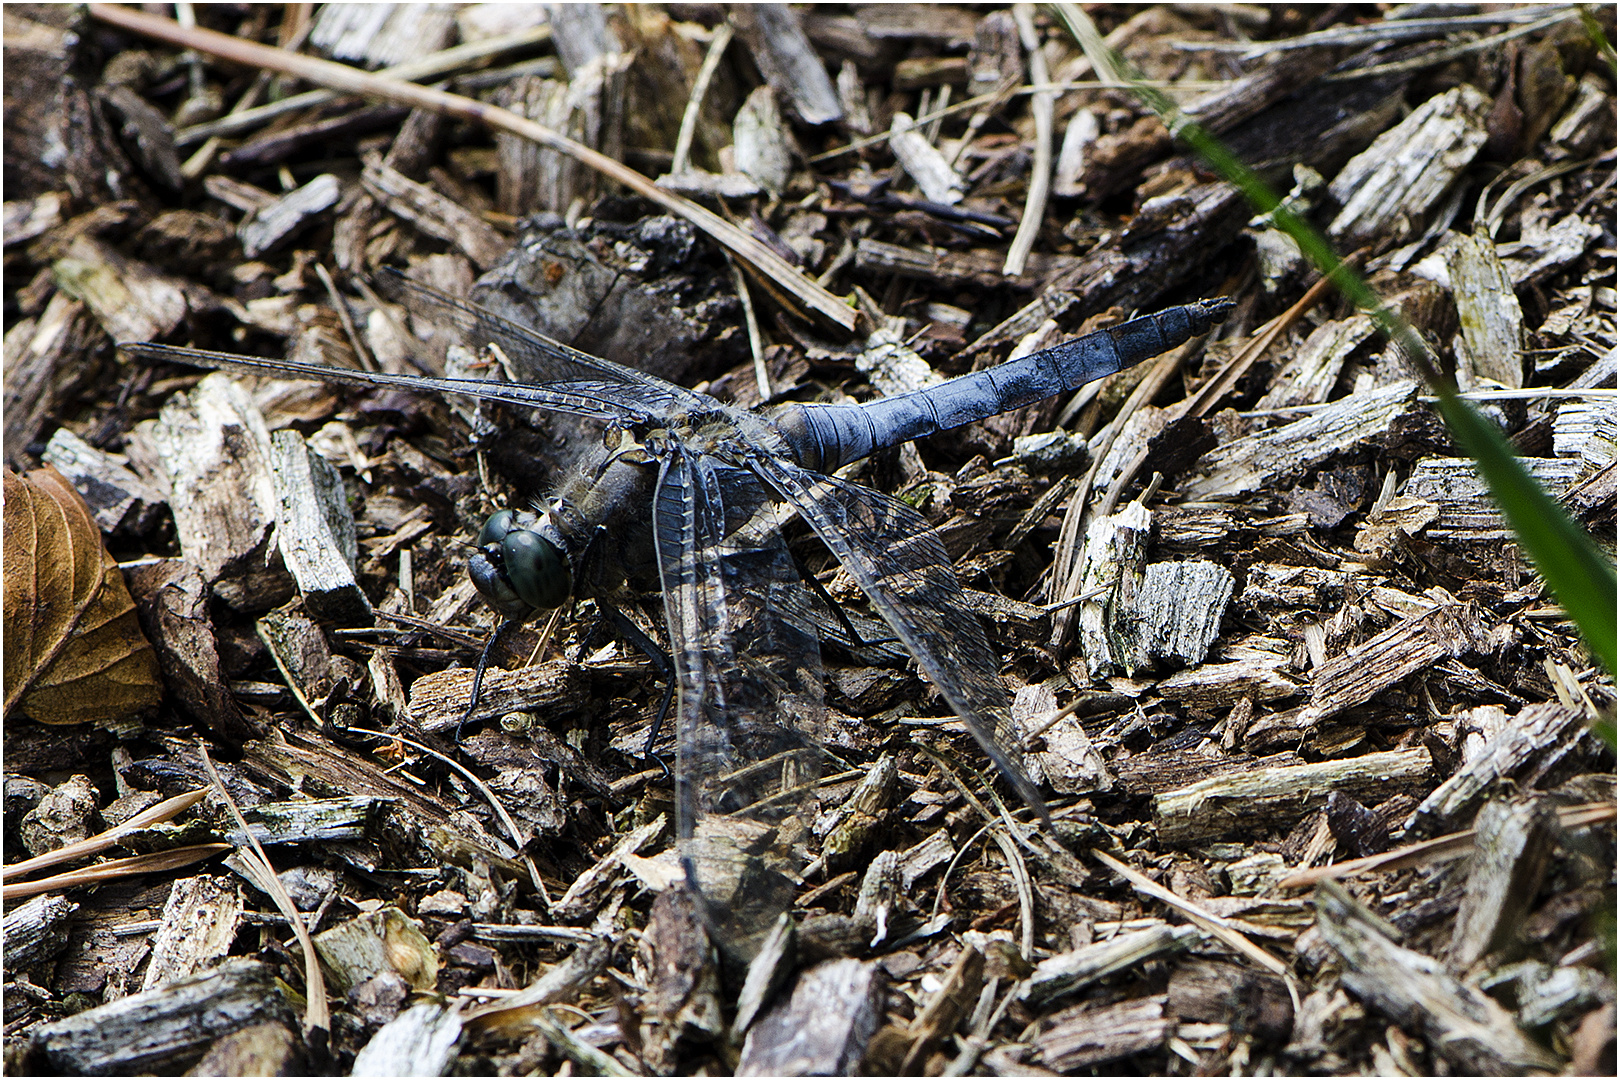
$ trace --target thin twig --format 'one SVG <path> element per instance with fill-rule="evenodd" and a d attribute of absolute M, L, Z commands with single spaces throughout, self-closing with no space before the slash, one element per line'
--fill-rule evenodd
<path fill-rule="evenodd" d="M 1023 273 L 1041 228 L 1051 180 L 1055 93 L 1049 89 L 1050 79 L 1040 40 L 1034 25 L 1034 5 L 1025 3 L 1014 4 L 1013 13 L 1023 45 L 1028 53 L 1031 80 L 1037 89 L 1030 102 L 1036 129 L 1035 155 L 1023 214 L 1004 263 L 1003 275 L 1015 278 Z"/>
<path fill-rule="evenodd" d="M 727 20 L 716 27 L 707 52 L 694 81 L 683 116 L 671 161 L 670 173 L 679 176 L 690 168 L 689 160 L 691 148 L 704 97 L 726 49 L 734 35 L 732 24 Z"/>
<path fill-rule="evenodd" d="M 742 306 L 753 362 L 758 392 L 762 402 L 769 402 L 773 394 L 765 362 L 763 339 L 747 285 L 746 276 L 736 262 L 727 256 L 737 294 Z"/>
<path fill-rule="evenodd" d="M 395 79 L 413 81 L 434 78 L 452 73 L 503 53 L 541 44 L 551 38 L 551 27 L 546 25 L 448 48 L 409 62 L 382 69 L 372 74 Z M 269 104 L 236 112 L 216 120 L 182 129 L 175 136 L 177 144 L 184 145 L 203 139 L 229 135 L 261 126 L 282 115 L 319 106 L 340 97 L 340 93 L 334 90 L 318 89 L 290 96 Z M 308 32 L 307 26 L 296 43 L 283 47 L 289 51 L 297 49 Z"/>
<path fill-rule="evenodd" d="M 184 48 L 194 48 L 240 64 L 269 68 L 336 90 L 432 111 L 513 134 L 570 157 L 689 221 L 798 300 L 806 309 L 848 333 L 855 329 L 855 310 L 814 282 L 755 237 L 690 200 L 663 189 L 620 162 L 511 111 L 473 99 L 366 72 L 348 66 L 279 50 L 208 30 L 183 31 L 175 22 L 113 4 L 90 4 L 90 15 L 103 22 Z"/>

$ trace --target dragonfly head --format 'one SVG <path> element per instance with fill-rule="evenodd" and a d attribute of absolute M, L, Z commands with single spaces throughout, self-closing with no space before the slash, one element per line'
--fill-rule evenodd
<path fill-rule="evenodd" d="M 469 573 L 478 591 L 499 613 L 512 618 L 526 618 L 540 610 L 555 609 L 568 599 L 572 586 L 570 564 L 559 542 L 543 534 L 550 521 L 542 515 L 507 509 L 488 517 L 478 537 L 478 550 L 468 560 Z"/>

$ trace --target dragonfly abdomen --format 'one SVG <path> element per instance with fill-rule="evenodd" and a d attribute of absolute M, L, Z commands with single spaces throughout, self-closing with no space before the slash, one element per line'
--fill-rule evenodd
<path fill-rule="evenodd" d="M 802 466 L 826 472 L 889 447 L 1029 405 L 1157 356 L 1208 330 L 1233 307 L 1231 300 L 1219 298 L 1175 306 L 982 371 L 964 375 L 921 390 L 857 404 L 808 403 L 790 406 L 772 417 Z"/>

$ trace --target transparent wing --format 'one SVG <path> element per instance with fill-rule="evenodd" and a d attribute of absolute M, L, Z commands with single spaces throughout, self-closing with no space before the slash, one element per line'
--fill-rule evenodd
<path fill-rule="evenodd" d="M 715 942 L 734 959 L 747 961 L 757 949 L 758 940 L 792 901 L 797 870 L 804 865 L 791 851 L 807 830 L 822 757 L 810 734 L 821 728 L 825 712 L 819 644 L 813 630 L 812 601 L 780 535 L 780 505 L 754 475 L 675 446 L 663 463 L 655 496 L 656 541 L 671 647 L 679 688 L 676 788 L 678 832 L 688 879 L 704 900 Z"/>
<path fill-rule="evenodd" d="M 601 387 L 605 398 L 661 418 L 682 411 L 701 411 L 718 407 L 714 400 L 644 372 L 580 351 L 478 306 L 412 280 L 392 269 L 378 275 L 383 291 L 432 324 L 456 329 L 465 345 L 475 351 L 493 343 L 507 355 L 521 376 L 543 387 L 572 384 Z"/>
<path fill-rule="evenodd" d="M 554 383 L 542 386 L 481 380 L 376 373 L 325 365 L 275 360 L 185 347 L 148 343 L 121 343 L 119 349 L 152 359 L 280 377 L 304 378 L 331 383 L 398 388 L 415 392 L 437 391 L 604 420 L 628 423 L 643 422 L 660 415 L 619 398 L 617 385 L 594 380 Z"/>
<path fill-rule="evenodd" d="M 976 615 L 967 607 L 950 561 L 934 530 L 912 508 L 879 492 L 806 470 L 771 455 L 750 456 L 750 466 L 794 507 L 849 572 L 999 770 L 1043 821 L 1051 824 L 1046 805 L 1018 763 L 1018 739 L 1012 724 L 1006 690 L 998 675 L 999 666 Z"/>

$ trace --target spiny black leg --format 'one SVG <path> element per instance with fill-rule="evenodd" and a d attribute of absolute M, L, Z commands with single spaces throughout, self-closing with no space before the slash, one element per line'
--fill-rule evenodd
<path fill-rule="evenodd" d="M 665 684 L 664 695 L 644 749 L 644 758 L 652 758 L 652 748 L 661 729 L 673 699 L 675 687 L 675 676 L 671 658 L 637 626 L 616 607 L 599 603 L 599 608 L 623 637 L 639 650 L 654 664 Z"/>
<path fill-rule="evenodd" d="M 486 669 L 494 647 L 504 632 L 520 625 L 523 620 L 515 618 L 509 618 L 500 623 L 490 637 L 480 655 L 476 669 L 468 707 L 456 728 L 454 739 L 456 745 L 460 745 L 464 726 L 471 718 L 476 707 Z"/>
<path fill-rule="evenodd" d="M 841 627 L 850 639 L 851 647 L 856 649 L 879 644 L 894 642 L 899 639 L 891 637 L 881 638 L 870 642 L 864 639 L 849 620 L 841 605 L 834 601 L 819 580 L 797 556 L 793 556 L 793 562 L 801 578 L 822 601 L 828 608 Z"/>

